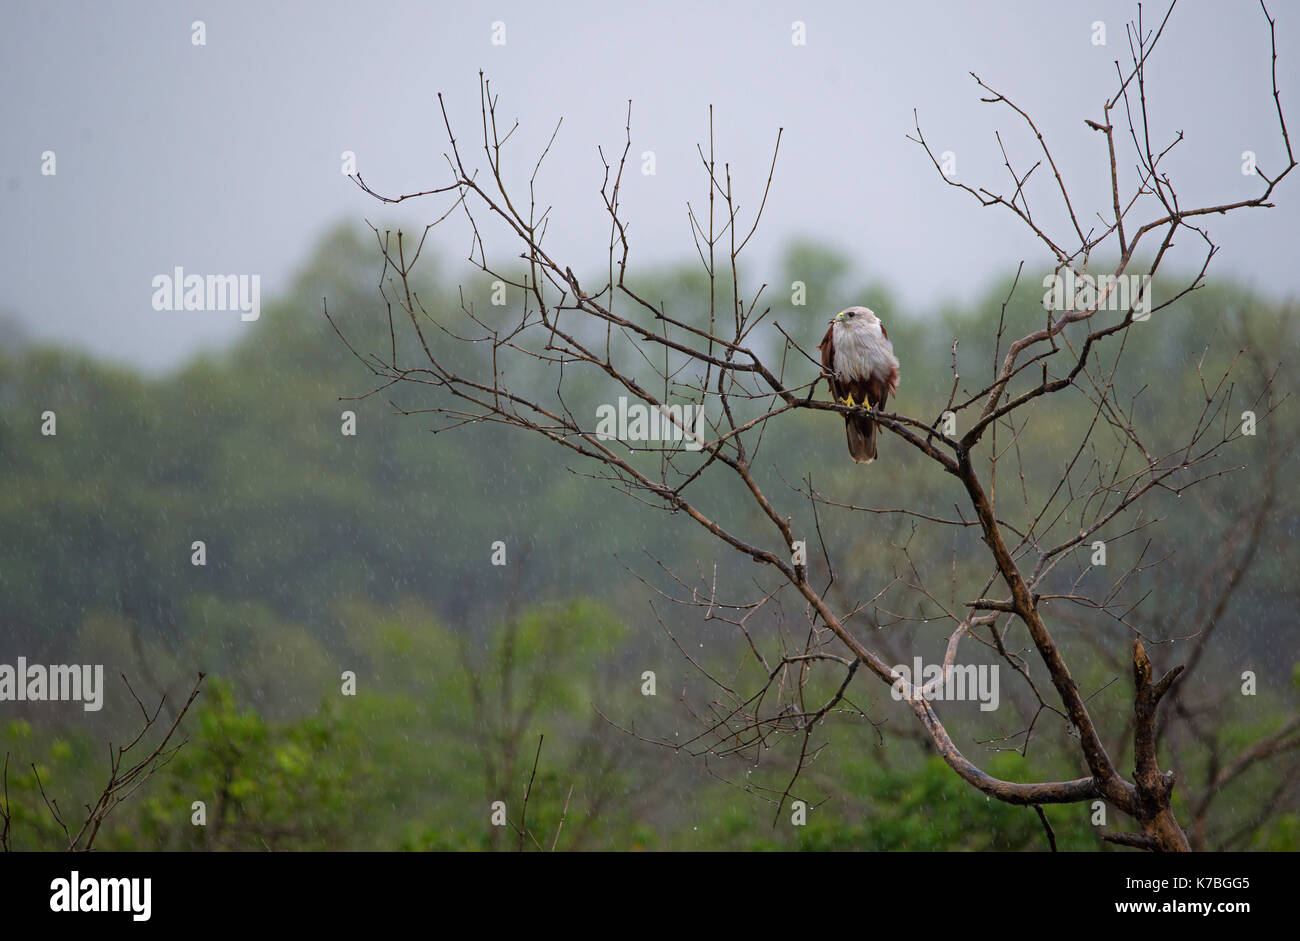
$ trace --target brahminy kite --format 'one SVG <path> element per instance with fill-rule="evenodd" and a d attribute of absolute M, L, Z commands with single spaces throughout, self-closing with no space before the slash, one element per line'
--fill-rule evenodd
<path fill-rule="evenodd" d="M 842 311 L 829 321 L 830 326 L 819 346 L 823 368 L 829 374 L 831 390 L 836 402 L 842 405 L 864 407 L 868 412 L 845 413 L 845 420 L 849 453 L 856 463 L 869 463 L 877 457 L 876 422 L 870 414 L 871 410 L 884 410 L 888 397 L 896 394 L 899 377 L 899 364 L 882 322 L 869 308 L 855 305 Z"/>

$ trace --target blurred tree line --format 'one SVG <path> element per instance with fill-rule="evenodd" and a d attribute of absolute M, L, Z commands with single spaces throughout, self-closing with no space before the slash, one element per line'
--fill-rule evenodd
<path fill-rule="evenodd" d="M 756 766 L 655 746 L 642 738 L 689 742 L 700 729 L 685 704 L 708 695 L 675 643 L 688 641 L 697 662 L 730 674 L 741 668 L 743 641 L 715 623 L 669 611 L 671 638 L 647 603 L 672 586 L 654 560 L 744 586 L 752 563 L 729 557 L 700 529 L 626 500 L 544 443 L 481 425 L 430 435 L 414 401 L 362 398 L 368 377 L 322 315 L 320 298 L 359 351 L 389 344 L 371 237 L 343 227 L 324 238 L 291 291 L 273 303 L 233 349 L 198 356 L 170 375 L 152 378 L 69 351 L 25 344 L 14 331 L 0 354 L 0 663 L 103 663 L 107 689 L 102 713 L 73 704 L 0 703 L 0 756 L 7 755 L 14 847 L 58 848 L 60 837 L 31 772 L 68 808 L 91 800 L 104 774 L 104 743 L 132 734 L 139 712 L 118 676 L 175 704 L 200 669 L 209 679 L 184 728 L 188 743 L 129 804 L 114 812 L 99 849 L 513 849 L 519 835 L 488 822 L 494 800 L 517 822 L 529 780 L 529 845 L 570 849 L 1045 849 L 1043 829 L 1033 810 L 988 802 L 956 778 L 915 733 L 907 709 L 873 686 L 856 692 L 863 714 L 832 721 L 826 747 L 799 785 L 815 809 L 799 828 L 763 798 L 790 777 L 799 736 L 778 737 Z M 882 313 L 904 366 L 897 409 L 927 419 L 942 407 L 952 383 L 952 339 L 962 375 L 988 371 L 1010 276 L 963 306 L 910 317 L 883 286 L 822 245 L 790 245 L 779 283 L 804 282 L 806 306 L 774 293 L 772 318 L 812 350 L 835 310 L 860 302 Z M 1225 613 L 1198 692 L 1223 701 L 1205 721 L 1217 743 L 1246 745 L 1296 710 L 1296 498 L 1284 483 L 1245 581 Z M 1244 346 L 1264 360 L 1296 347 L 1294 312 L 1222 283 L 1195 292 L 1134 335 L 1127 355 L 1146 389 L 1134 402 L 1142 418 L 1182 429 L 1200 406 L 1197 364 L 1214 375 Z M 1142 575 L 1153 589 L 1144 609 L 1169 640 L 1158 656 L 1177 659 L 1189 595 L 1230 527 L 1258 501 L 1258 468 L 1248 467 L 1163 502 L 1158 529 L 1113 549 L 1129 565 L 1141 550 L 1169 561 Z M 797 484 L 803 474 L 862 503 L 951 511 L 952 483 L 916 469 L 903 445 L 882 438 L 882 460 L 865 470 L 847 462 L 839 417 L 798 414 L 768 426 L 772 480 Z M 870 596 L 890 563 L 877 546 L 903 542 L 937 572 L 970 556 L 894 519 L 821 521 L 836 546 L 862 549 L 863 570 L 842 574 L 846 596 Z M 1038 733 L 1026 758 L 998 739 L 1020 728 L 1006 713 L 971 714 L 963 749 L 995 775 L 1013 779 L 1077 773 L 1059 723 Z M 1261 764 L 1219 800 L 1223 832 L 1243 833 L 1236 847 L 1300 849 L 1300 814 L 1291 806 L 1266 827 L 1250 825 L 1286 768 Z M 1099 642 L 1106 629 L 1083 620 L 1059 630 L 1081 686 L 1099 693 L 1094 706 L 1115 737 L 1131 695 L 1130 678 Z M 698 305 L 707 282 L 686 267 L 649 273 L 638 290 L 678 310 Z M 1036 426 L 1025 460 L 1060 463 L 1086 401 Z M 1046 809 L 1062 849 L 1102 849 L 1083 805 Z M 1041 291 L 1027 272 L 1004 315 L 1017 326 L 1042 318 Z M 912 630 L 881 641 L 904 662 L 933 649 L 935 635 Z M 425 306 L 451 312 L 461 303 L 455 285 L 426 270 Z M 775 329 L 754 340 L 796 373 L 805 367 Z M 1259 673 L 1258 696 L 1235 696 L 1244 669 Z M 1179 757 L 1196 774 L 1207 772 L 1209 751 Z M 1295 480 L 1297 455 L 1283 454 L 1278 479 Z M 721 489 L 706 500 L 723 509 L 744 503 Z M 43 411 L 56 412 L 57 436 L 38 433 Z M 489 286 L 468 284 L 469 301 L 486 307 Z M 586 407 L 613 394 L 590 379 Z M 644 671 L 656 672 L 657 696 L 641 695 Z M 206 566 L 190 564 L 193 541 L 206 543 Z M 342 434 L 343 410 L 356 412 L 356 436 Z M 341 695 L 343 672 L 356 674 L 356 696 Z M 193 826 L 194 801 L 205 803 L 206 825 Z M 496 541 L 505 543 L 506 565 L 490 563 Z M 1295 423 L 1288 404 L 1269 421 Z M 513 382 L 546 381 L 542 368 Z"/>

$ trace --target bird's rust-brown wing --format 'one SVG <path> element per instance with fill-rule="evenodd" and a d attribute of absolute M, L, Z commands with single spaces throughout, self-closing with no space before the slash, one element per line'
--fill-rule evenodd
<path fill-rule="evenodd" d="M 833 325 L 828 328 L 819 346 L 823 368 L 829 375 L 829 382 L 833 398 L 838 402 L 844 397 L 844 393 L 835 374 L 833 331 Z"/>
<path fill-rule="evenodd" d="M 864 384 L 867 398 L 873 408 L 884 411 L 888 396 L 889 385 L 887 381 L 874 375 Z"/>

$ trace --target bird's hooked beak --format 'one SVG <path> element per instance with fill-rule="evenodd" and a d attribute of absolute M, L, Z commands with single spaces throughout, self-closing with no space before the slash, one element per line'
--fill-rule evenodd
<path fill-rule="evenodd" d="M 835 317 L 828 321 L 828 325 L 833 325 L 838 322 L 842 321 L 844 316 L 843 312 L 841 312 L 835 316 Z"/>

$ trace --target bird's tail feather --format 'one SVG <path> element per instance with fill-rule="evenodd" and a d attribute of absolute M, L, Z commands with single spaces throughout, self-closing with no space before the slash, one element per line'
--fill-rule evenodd
<path fill-rule="evenodd" d="M 876 422 L 871 418 L 864 416 L 846 415 L 846 426 L 848 449 L 853 460 L 858 463 L 870 463 L 877 457 L 876 436 Z"/>

